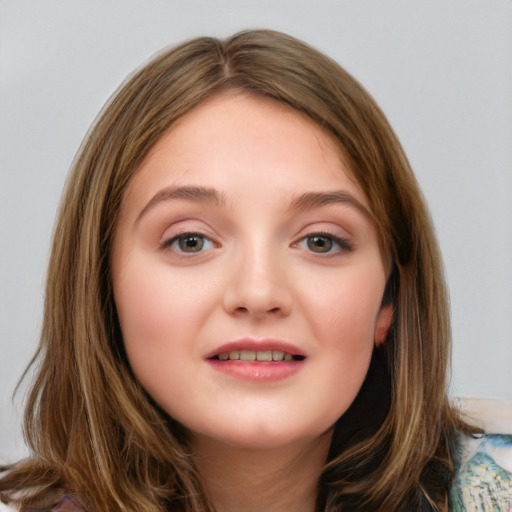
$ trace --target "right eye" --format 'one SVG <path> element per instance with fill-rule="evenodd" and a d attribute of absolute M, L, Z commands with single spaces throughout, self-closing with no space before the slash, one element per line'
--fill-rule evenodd
<path fill-rule="evenodd" d="M 166 241 L 161 245 L 165 248 L 170 248 L 181 253 L 192 254 L 215 248 L 214 243 L 207 237 L 199 233 L 182 233 Z"/>

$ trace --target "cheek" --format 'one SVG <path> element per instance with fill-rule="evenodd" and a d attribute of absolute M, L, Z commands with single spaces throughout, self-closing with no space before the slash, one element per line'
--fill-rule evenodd
<path fill-rule="evenodd" d="M 149 272 L 142 273 L 134 271 L 128 274 L 130 278 L 118 283 L 115 292 L 116 304 L 125 348 L 128 360 L 134 374 L 141 385 L 158 403 L 165 405 L 168 396 L 179 396 L 182 392 L 181 387 L 184 380 L 182 360 L 187 350 L 191 350 L 189 340 L 193 333 L 190 327 L 195 325 L 194 318 L 186 318 L 194 310 L 185 306 L 185 300 L 176 287 Z"/>
<path fill-rule="evenodd" d="M 158 270 L 156 264 L 142 264 L 126 265 L 123 276 L 117 279 L 114 290 L 116 306 L 126 352 L 131 365 L 139 380 L 145 380 L 139 375 L 157 371 L 159 360 L 175 360 L 183 347 L 182 341 L 187 339 L 186 329 L 195 325 L 192 304 L 187 305 L 189 301 L 178 283 L 174 281 Z"/>
<path fill-rule="evenodd" d="M 361 346 L 374 343 L 374 332 L 383 293 L 385 280 L 384 272 L 378 272 L 378 265 L 375 271 L 345 273 L 337 279 L 333 276 L 329 281 L 317 282 L 313 290 L 309 289 L 309 295 L 304 292 L 303 297 L 309 303 L 304 309 L 309 311 L 309 321 L 318 330 L 318 339 L 322 339 L 331 344 L 333 350 L 342 350 L 349 347 L 357 351 Z"/>
<path fill-rule="evenodd" d="M 318 353 L 319 360 L 322 359 L 321 371 L 318 378 L 322 380 L 323 395 L 326 399 L 326 403 L 335 414 L 330 418 L 335 420 L 345 412 L 357 395 L 366 376 L 372 355 L 375 339 L 375 328 L 385 283 L 385 275 L 376 264 L 375 270 L 351 272 L 345 272 L 336 279 L 329 281 L 325 280 L 322 287 L 317 281 L 313 291 L 306 297 L 312 297 L 303 308 L 309 312 L 308 322 L 313 328 L 315 338 L 319 341 L 320 349 Z"/>
<path fill-rule="evenodd" d="M 198 325 L 197 321 L 204 313 L 211 295 L 198 285 L 202 282 L 195 277 L 192 279 L 186 272 L 173 272 L 164 262 L 134 257 L 124 265 L 123 273 L 115 282 L 115 300 L 124 339 L 127 345 L 143 340 L 147 344 L 157 345 L 161 343 L 170 344 L 170 340 L 181 339 L 185 333 Z"/>
<path fill-rule="evenodd" d="M 143 275 L 135 272 L 130 274 L 130 278 L 116 286 L 115 295 L 117 309 L 125 345 L 129 345 L 142 339 L 151 342 L 157 341 L 169 328 L 172 323 L 172 308 L 169 308 L 169 290 L 161 283 L 154 283 L 151 275 Z"/>
<path fill-rule="evenodd" d="M 163 261 L 132 253 L 123 261 L 123 272 L 114 277 L 114 295 L 126 353 L 133 371 L 139 382 L 156 401 L 162 404 L 170 396 L 180 395 L 180 390 L 197 368 L 188 366 L 184 361 L 196 361 L 202 353 L 201 345 L 196 342 L 201 336 L 202 326 L 206 324 L 216 300 L 215 294 L 218 287 L 212 279 L 206 279 L 205 286 L 200 285 L 203 281 L 197 270 L 189 272 L 183 271 L 175 272 Z"/>

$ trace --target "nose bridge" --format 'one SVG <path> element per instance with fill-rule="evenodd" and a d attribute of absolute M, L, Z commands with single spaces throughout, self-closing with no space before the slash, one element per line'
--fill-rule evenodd
<path fill-rule="evenodd" d="M 226 292 L 226 307 L 233 312 L 243 312 L 255 316 L 278 313 L 287 314 L 291 306 L 291 291 L 288 285 L 283 250 L 276 243 L 272 243 L 263 236 L 254 236 L 240 247 L 233 267 L 229 286 Z"/>

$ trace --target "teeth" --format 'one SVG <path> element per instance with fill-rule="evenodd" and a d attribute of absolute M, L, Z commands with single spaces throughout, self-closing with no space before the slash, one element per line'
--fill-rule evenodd
<path fill-rule="evenodd" d="M 241 351 L 240 352 L 240 360 L 245 361 L 255 361 L 256 359 L 256 352 L 254 351 L 247 350 L 243 350 Z"/>
<path fill-rule="evenodd" d="M 221 361 L 233 360 L 248 361 L 274 362 L 285 361 L 294 361 L 295 359 L 292 354 L 288 354 L 278 350 L 274 351 L 269 350 L 263 351 L 242 350 L 240 351 L 232 351 L 218 354 L 217 359 Z"/>
<path fill-rule="evenodd" d="M 273 351 L 272 353 L 272 357 L 273 361 L 279 361 L 283 360 L 285 354 L 281 351 Z"/>
<path fill-rule="evenodd" d="M 271 361 L 273 360 L 273 356 L 272 351 L 258 351 L 256 355 L 256 359 L 259 361 Z"/>

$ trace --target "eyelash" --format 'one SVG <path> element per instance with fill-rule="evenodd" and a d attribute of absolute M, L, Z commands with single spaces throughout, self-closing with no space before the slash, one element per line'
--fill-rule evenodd
<path fill-rule="evenodd" d="M 353 245 L 345 238 L 334 235 L 328 232 L 313 232 L 303 237 L 297 242 L 293 244 L 293 248 L 305 244 L 307 249 L 316 254 L 329 254 L 343 252 L 349 252 L 354 249 Z M 197 254 L 204 251 L 203 244 L 208 241 L 212 246 L 206 248 L 206 250 L 215 248 L 215 242 L 210 238 L 202 233 L 194 232 L 185 232 L 176 235 L 169 239 L 164 241 L 161 245 L 162 249 L 173 248 L 174 244 L 195 238 L 203 240 L 201 247 L 197 250 L 187 251 L 182 248 L 174 248 L 175 251 L 182 254 Z M 311 249 L 309 242 L 316 238 L 321 239 L 331 244 L 325 251 L 315 251 Z M 333 246 L 338 246 L 333 250 Z"/>
<path fill-rule="evenodd" d="M 184 254 L 197 254 L 203 251 L 202 245 L 198 251 L 186 251 L 179 248 L 173 248 L 173 245 L 180 242 L 185 240 L 194 238 L 203 240 L 203 245 L 205 240 L 212 245 L 208 249 L 215 248 L 215 242 L 210 238 L 202 233 L 196 232 L 184 232 L 176 235 L 171 238 L 166 240 L 161 243 L 161 249 L 172 249 L 179 253 Z"/>
<path fill-rule="evenodd" d="M 313 232 L 315 233 L 310 233 L 303 237 L 296 243 L 294 245 L 295 248 L 304 243 L 309 250 L 314 254 L 322 254 L 329 255 L 335 253 L 351 252 L 354 248 L 351 242 L 347 239 L 343 237 L 338 236 L 328 232 Z M 330 247 L 325 251 L 313 251 L 309 246 L 307 242 L 315 238 L 326 240 L 338 247 L 334 250 L 330 250 L 334 247 Z"/>

